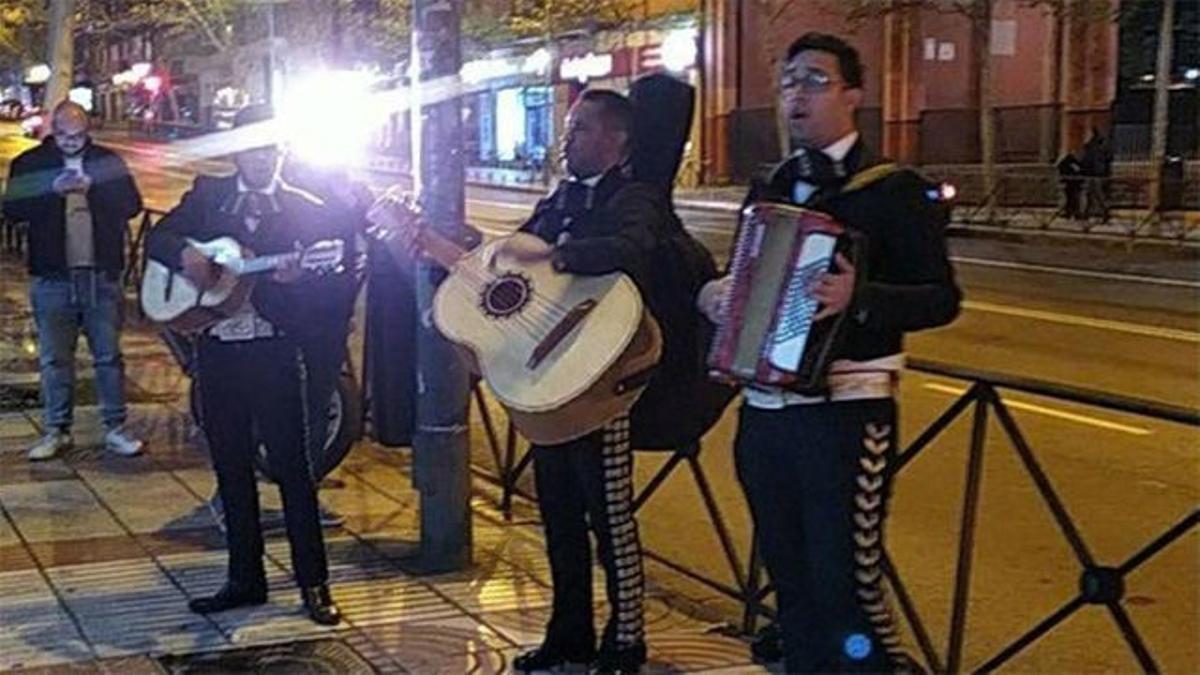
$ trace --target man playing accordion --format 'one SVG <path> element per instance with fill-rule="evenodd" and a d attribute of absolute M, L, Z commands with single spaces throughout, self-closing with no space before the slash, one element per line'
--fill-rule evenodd
<path fill-rule="evenodd" d="M 863 98 L 862 68 L 857 51 L 836 36 L 809 33 L 796 40 L 788 50 L 780 76 L 781 109 L 786 113 L 793 153 L 775 169 L 767 183 L 752 190 L 746 202 L 781 202 L 829 214 L 863 243 L 858 263 L 838 253 L 831 272 L 821 275 L 809 290 L 820 307 L 814 320 L 844 314 L 822 391 L 803 393 L 753 384 L 747 385 L 735 446 L 737 471 L 751 509 L 763 558 L 776 590 L 787 672 L 896 671 L 914 666 L 899 648 L 899 636 L 882 588 L 883 531 L 898 445 L 895 393 L 903 362 L 903 334 L 944 325 L 957 316 L 961 296 L 947 255 L 943 232 L 949 214 L 934 185 L 913 171 L 875 159 L 861 141 L 853 117 Z M 718 324 L 723 320 L 729 277 L 706 284 L 698 300 L 701 309 Z"/>

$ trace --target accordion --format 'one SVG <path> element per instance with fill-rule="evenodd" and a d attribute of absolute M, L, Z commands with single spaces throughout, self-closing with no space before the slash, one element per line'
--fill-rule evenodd
<path fill-rule="evenodd" d="M 708 361 L 711 376 L 719 380 L 746 385 L 770 385 L 808 394 L 819 394 L 825 389 L 825 376 L 846 316 L 845 312 L 813 322 L 819 304 L 811 294 L 811 285 L 822 274 L 834 268 L 835 253 L 843 253 L 857 269 L 861 261 L 862 239 L 841 226 L 827 214 L 782 204 L 759 202 L 745 207 L 735 237 L 730 265 L 731 287 L 724 300 L 723 313 L 726 319 L 715 334 Z"/>

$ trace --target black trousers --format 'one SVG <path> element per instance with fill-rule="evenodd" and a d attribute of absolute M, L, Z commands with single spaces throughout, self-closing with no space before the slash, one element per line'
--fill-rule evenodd
<path fill-rule="evenodd" d="M 306 449 L 306 421 L 304 385 L 298 348 L 285 338 L 223 343 L 211 338 L 202 338 L 199 349 L 200 389 L 205 416 L 205 430 L 225 512 L 230 581 L 252 585 L 264 582 L 263 541 L 259 519 L 258 495 L 253 462 L 256 431 L 266 446 L 271 464 L 277 474 L 296 579 L 301 588 L 326 583 L 328 576 L 324 544 L 319 522 L 316 489 Z"/>
<path fill-rule="evenodd" d="M 779 624 L 783 633 L 786 672 L 889 672 L 901 667 L 903 658 L 890 607 L 882 587 L 883 532 L 896 456 L 896 406 L 891 398 L 784 407 L 781 411 L 742 407 L 735 448 L 738 475 L 752 511 L 758 545 L 776 591 Z"/>
<path fill-rule="evenodd" d="M 329 430 L 329 405 L 339 379 L 346 356 L 345 337 L 338 340 L 322 340 L 305 345 L 302 351 L 304 364 L 304 380 L 306 384 L 307 428 L 308 449 L 310 458 L 318 456 L 324 447 Z"/>
<path fill-rule="evenodd" d="M 593 624 L 591 547 L 588 535 L 589 525 L 596 538 L 598 553 L 605 571 L 607 595 L 611 612 L 603 634 L 600 650 L 614 651 L 644 642 L 643 607 L 644 580 L 637 524 L 633 512 L 633 461 L 628 418 L 621 418 L 598 431 L 572 442 L 554 446 L 534 446 L 534 464 L 539 506 L 544 526 L 554 594 L 552 614 L 544 643 L 573 655 L 593 654 L 595 647 L 595 630 Z"/>

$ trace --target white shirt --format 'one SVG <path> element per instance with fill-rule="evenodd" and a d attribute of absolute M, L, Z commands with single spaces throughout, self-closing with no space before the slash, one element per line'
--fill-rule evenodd
<path fill-rule="evenodd" d="M 65 195 L 65 254 L 67 266 L 71 268 L 91 267 L 95 266 L 93 220 L 85 192 L 71 192 Z M 71 156 L 64 156 L 64 169 L 84 175 L 82 152 L 81 153 Z"/>

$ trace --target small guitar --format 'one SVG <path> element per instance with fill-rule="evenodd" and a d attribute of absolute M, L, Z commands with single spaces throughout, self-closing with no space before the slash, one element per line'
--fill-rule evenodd
<path fill-rule="evenodd" d="M 319 241 L 301 251 L 256 257 L 231 237 L 223 237 L 204 242 L 188 239 L 188 243 L 201 251 L 210 262 L 216 274 L 216 283 L 202 292 L 190 280 L 157 260 L 147 259 L 140 291 L 141 306 L 146 317 L 155 322 L 167 324 L 173 329 L 184 332 L 198 331 L 231 315 L 245 303 L 252 289 L 254 275 L 273 271 L 296 261 L 303 270 L 321 273 L 336 270 L 342 263 L 344 256 L 344 242 L 340 240 Z"/>
<path fill-rule="evenodd" d="M 468 251 L 424 225 L 414 206 L 391 193 L 379 199 L 368 213 L 372 235 L 386 244 L 394 255 L 404 260 L 417 248 L 450 272 L 434 297 L 433 320 L 440 332 L 467 352 L 472 368 L 484 378 L 521 433 L 532 442 L 544 445 L 562 443 L 587 434 L 629 410 L 641 393 L 661 355 L 661 335 L 632 281 L 625 275 L 578 276 L 554 271 L 549 256 L 550 246 L 533 235 L 516 233 Z M 527 256 L 516 255 L 516 248 L 524 250 Z"/>

